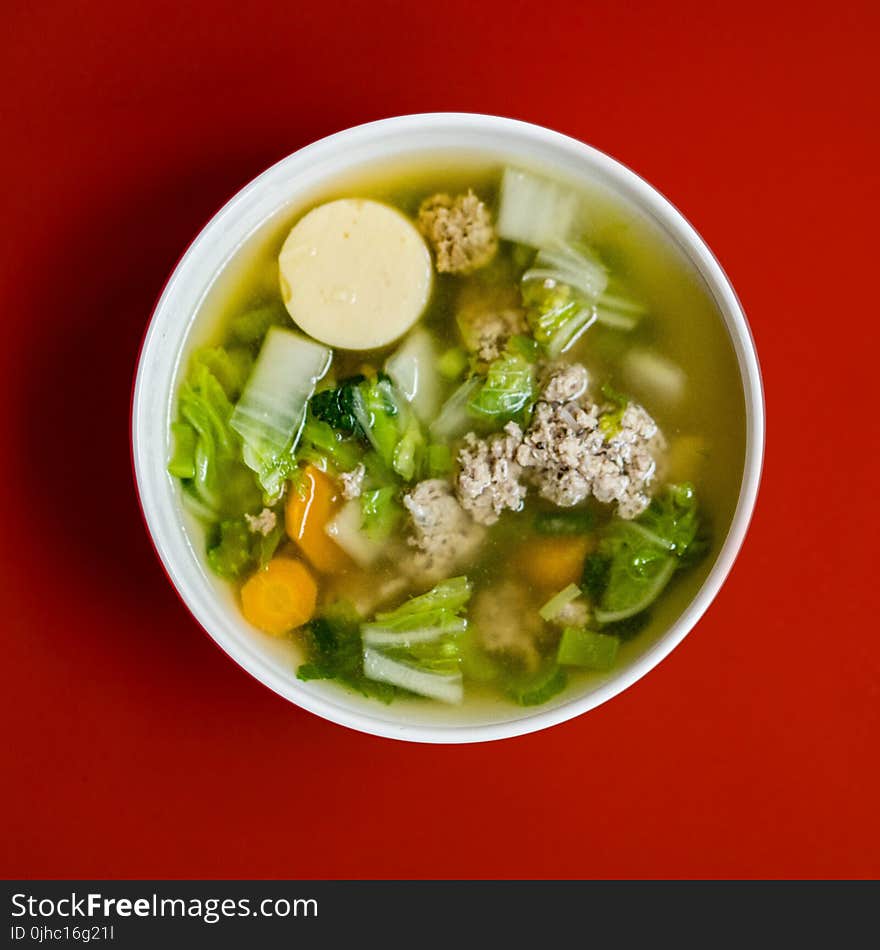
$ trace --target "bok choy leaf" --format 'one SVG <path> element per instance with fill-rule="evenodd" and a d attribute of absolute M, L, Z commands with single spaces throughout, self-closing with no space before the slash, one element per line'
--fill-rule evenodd
<path fill-rule="evenodd" d="M 255 472 L 267 498 L 274 501 L 281 495 L 284 481 L 295 466 L 294 454 L 305 419 L 307 403 L 313 394 L 316 385 L 330 366 L 331 354 L 328 349 L 296 333 L 272 326 L 265 338 L 254 368 L 231 418 L 231 427 L 241 436 L 244 462 Z"/>

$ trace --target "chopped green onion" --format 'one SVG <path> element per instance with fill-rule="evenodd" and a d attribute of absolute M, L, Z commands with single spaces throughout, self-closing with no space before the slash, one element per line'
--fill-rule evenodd
<path fill-rule="evenodd" d="M 540 615 L 545 621 L 549 621 L 556 617 L 563 608 L 580 596 L 582 592 L 576 584 L 572 583 L 565 588 L 557 593 L 545 604 L 539 610 Z"/>

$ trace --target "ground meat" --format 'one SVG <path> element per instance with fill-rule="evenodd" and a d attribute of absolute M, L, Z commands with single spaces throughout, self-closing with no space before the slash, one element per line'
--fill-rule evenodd
<path fill-rule="evenodd" d="M 586 392 L 589 381 L 589 377 L 586 369 L 581 363 L 559 365 L 551 364 L 544 367 L 542 373 L 542 384 L 541 399 L 548 402 L 568 402 L 578 399 Z"/>
<path fill-rule="evenodd" d="M 458 497 L 462 507 L 480 524 L 490 525 L 497 521 L 502 511 L 506 509 L 517 510 L 521 507 L 526 494 L 526 487 L 520 483 L 521 468 L 515 459 L 515 454 L 523 439 L 522 430 L 512 421 L 505 428 L 505 433 L 492 436 L 486 439 L 479 439 L 473 432 L 466 435 L 458 457 L 460 467 L 456 482 Z"/>
<path fill-rule="evenodd" d="M 418 213 L 418 227 L 433 246 L 436 257 L 436 265 L 439 272 L 465 274 L 473 272 L 491 261 L 497 251 L 497 240 L 488 207 L 471 191 L 464 195 L 452 196 L 442 193 L 433 195 L 423 200 Z"/>
<path fill-rule="evenodd" d="M 251 532 L 260 534 L 266 536 L 272 532 L 276 527 L 277 519 L 275 512 L 268 508 L 263 508 L 261 512 L 257 515 L 253 515 L 245 514 L 245 519 Z"/>
<path fill-rule="evenodd" d="M 522 587 L 510 580 L 497 586 L 479 591 L 473 601 L 469 614 L 470 622 L 480 646 L 488 653 L 512 661 L 514 665 L 529 671 L 535 671 L 542 661 L 539 645 L 544 629 L 536 604 L 531 601 Z"/>
<path fill-rule="evenodd" d="M 402 498 L 411 518 L 411 533 L 408 543 L 416 549 L 412 557 L 404 561 L 403 568 L 423 581 L 437 581 L 446 577 L 471 558 L 484 539 L 484 530 L 471 519 L 458 503 L 448 482 L 441 479 L 429 479 L 421 482 Z"/>
<path fill-rule="evenodd" d="M 356 468 L 349 472 L 343 472 L 339 476 L 343 486 L 342 491 L 343 497 L 350 500 L 360 497 L 362 490 L 364 477 L 366 472 L 365 467 L 361 462 Z"/>
<path fill-rule="evenodd" d="M 459 311 L 457 320 L 465 346 L 482 361 L 490 362 L 500 356 L 511 336 L 526 332 L 528 328 L 523 310 L 514 308 L 495 310 L 481 310 L 476 308 Z"/>
<path fill-rule="evenodd" d="M 592 495 L 601 503 L 617 503 L 617 514 L 629 520 L 643 512 L 649 503 L 649 490 L 656 473 L 656 458 L 666 445 L 655 422 L 641 406 L 632 402 L 621 413 L 617 407 L 596 405 L 586 392 L 587 372 L 579 363 L 553 369 L 545 379 L 527 432 L 510 422 L 503 434 L 480 440 L 473 432 L 466 436 L 459 457 L 460 470 L 456 485 L 461 504 L 479 523 L 493 524 L 505 508 L 519 509 L 526 494 L 525 480 L 534 485 L 541 496 L 562 507 L 572 507 Z"/>
<path fill-rule="evenodd" d="M 615 407 L 595 405 L 586 395 L 570 399 L 569 394 L 586 385 L 586 370 L 577 363 L 552 374 L 545 383 L 530 426 L 515 454 L 516 461 L 545 498 L 563 507 L 576 505 L 592 495 L 602 503 L 617 503 L 617 514 L 629 520 L 644 511 L 649 502 L 648 490 L 656 471 L 655 453 L 662 448 L 662 438 L 654 421 L 640 405 L 630 402 L 618 420 L 605 429 L 602 418 L 610 419 Z"/>

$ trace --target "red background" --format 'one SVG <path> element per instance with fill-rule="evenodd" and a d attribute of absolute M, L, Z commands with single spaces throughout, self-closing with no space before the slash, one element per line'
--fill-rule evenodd
<path fill-rule="evenodd" d="M 442 3 L 212 3 L 6 2 L 0 65 L 2 206 L 0 397 L 3 684 L 2 868 L 5 876 L 332 877 L 876 876 L 880 871 L 880 643 L 877 619 L 877 178 L 877 4 L 650 4 L 447 0 Z M 215 209 L 259 170 L 307 142 L 343 127 L 388 115 L 433 110 L 485 111 L 535 121 L 584 139 L 632 166 L 680 206 L 719 255 L 749 313 L 763 367 L 769 420 L 765 475 L 753 526 L 731 578 L 694 634 L 644 681 L 586 717 L 532 736 L 472 747 L 420 747 L 359 735 L 297 710 L 245 675 L 201 633 L 163 577 L 141 525 L 128 467 L 129 380 L 154 298 L 183 248 Z"/>

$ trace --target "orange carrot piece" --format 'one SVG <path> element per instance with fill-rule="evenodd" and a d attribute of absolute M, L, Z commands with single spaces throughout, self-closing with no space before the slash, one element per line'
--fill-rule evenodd
<path fill-rule="evenodd" d="M 539 587 L 547 590 L 558 591 L 572 583 L 579 584 L 581 579 L 585 557 L 593 545 L 592 539 L 585 536 L 555 536 L 553 537 L 532 537 L 516 554 L 516 564 L 522 574 Z"/>
<path fill-rule="evenodd" d="M 272 635 L 279 636 L 309 621 L 314 614 L 317 598 L 317 585 L 309 569 L 301 561 L 285 557 L 275 557 L 262 569 L 258 571 L 247 580 L 241 590 L 242 608 L 245 618 L 257 628 Z"/>
<path fill-rule="evenodd" d="M 325 528 L 340 506 L 341 500 L 333 480 L 314 466 L 310 465 L 303 470 L 301 483 L 290 491 L 285 510 L 285 524 L 287 533 L 314 567 L 322 573 L 340 573 L 351 567 L 351 561 L 345 553 L 325 532 Z"/>

